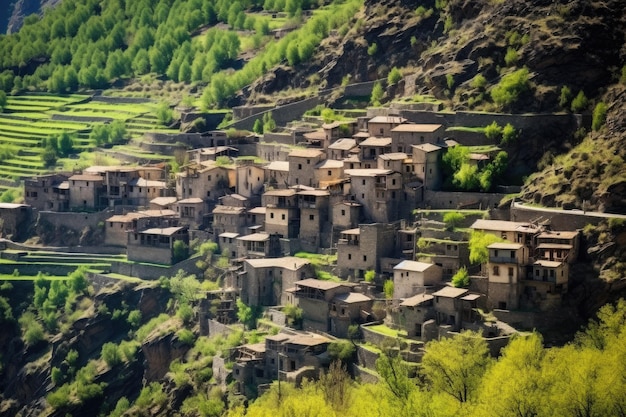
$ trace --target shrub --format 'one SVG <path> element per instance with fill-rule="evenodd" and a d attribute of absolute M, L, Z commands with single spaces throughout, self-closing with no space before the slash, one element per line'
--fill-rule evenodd
<path fill-rule="evenodd" d="M 580 91 L 579 91 L 577 95 L 572 101 L 571 106 L 571 110 L 574 112 L 580 112 L 587 108 L 588 104 L 588 100 L 586 96 L 582 90 Z"/>
<path fill-rule="evenodd" d="M 355 346 L 348 341 L 335 341 L 331 342 L 328 346 L 328 353 L 331 360 L 337 360 L 346 361 L 350 359 L 353 355 L 355 351 Z"/>
<path fill-rule="evenodd" d="M 109 415 L 109 417 L 120 417 L 130 408 L 130 404 L 129 400 L 125 397 L 121 397 L 118 401 L 114 409 Z"/>
<path fill-rule="evenodd" d="M 470 281 L 469 274 L 466 267 L 464 266 L 458 270 L 456 274 L 452 277 L 452 284 L 453 286 L 458 288 L 465 287 L 469 286 Z"/>
<path fill-rule="evenodd" d="M 376 43 L 372 43 L 367 49 L 367 54 L 370 56 L 374 56 L 377 52 L 378 51 L 378 47 Z"/>
<path fill-rule="evenodd" d="M 173 245 L 172 255 L 173 259 L 172 258 L 173 263 L 177 263 L 188 258 L 189 256 L 189 248 L 187 244 L 182 240 L 176 240 Z"/>
<path fill-rule="evenodd" d="M 506 144 L 510 143 L 515 140 L 517 136 L 517 132 L 513 126 L 509 123 L 507 123 L 502 130 L 502 144 Z"/>
<path fill-rule="evenodd" d="M 446 225 L 446 230 L 450 231 L 457 227 L 465 218 L 465 217 L 462 213 L 456 212 L 448 212 L 443 216 L 443 220 Z"/>
<path fill-rule="evenodd" d="M 479 73 L 474 77 L 470 83 L 470 86 L 473 88 L 480 89 L 484 89 L 485 85 L 486 87 L 487 82 L 486 78 L 481 74 Z"/>
<path fill-rule="evenodd" d="M 518 59 L 519 59 L 517 50 L 511 47 L 509 47 L 505 55 L 504 59 L 507 66 L 511 66 L 515 65 L 518 61 Z"/>
<path fill-rule="evenodd" d="M 402 79 L 402 75 L 400 71 L 397 67 L 393 67 L 391 71 L 389 72 L 388 77 L 388 83 L 389 85 L 393 85 L 397 83 Z"/>
<path fill-rule="evenodd" d="M 492 123 L 485 127 L 484 132 L 486 137 L 491 140 L 496 141 L 499 139 L 502 134 L 502 127 L 498 125 L 494 120 Z"/>
<path fill-rule="evenodd" d="M 55 391 L 47 395 L 46 399 L 50 406 L 55 409 L 59 409 L 67 407 L 70 403 L 71 385 L 65 384 L 59 388 Z"/>
<path fill-rule="evenodd" d="M 51 372 L 51 379 L 54 384 L 58 386 L 63 383 L 64 379 L 64 375 L 62 371 L 58 368 L 56 367 L 52 367 Z"/>
<path fill-rule="evenodd" d="M 122 362 L 122 360 L 118 350 L 118 346 L 112 342 L 108 342 L 103 345 L 101 351 L 101 358 L 106 362 L 109 367 L 113 367 Z"/>
<path fill-rule="evenodd" d="M 559 104 L 562 108 L 566 108 L 570 102 L 572 98 L 572 96 L 571 89 L 567 86 L 563 86 L 561 89 L 560 93 Z"/>
<path fill-rule="evenodd" d="M 594 131 L 598 131 L 604 124 L 606 120 L 607 112 L 607 107 L 605 103 L 599 102 L 595 107 L 593 111 L 592 128 Z"/>
<path fill-rule="evenodd" d="M 517 101 L 519 95 L 529 89 L 529 83 L 528 78 L 529 74 L 528 69 L 524 68 L 503 76 L 500 82 L 491 89 L 491 97 L 495 104 L 501 107 L 508 106 Z"/>
<path fill-rule="evenodd" d="M 383 289 L 386 298 L 389 299 L 393 298 L 394 288 L 394 284 L 393 280 L 387 280 L 384 282 Z"/>
<path fill-rule="evenodd" d="M 448 73 L 447 75 L 446 73 L 446 83 L 448 88 L 451 92 L 454 86 L 455 82 L 454 76 L 452 74 Z"/>
<path fill-rule="evenodd" d="M 140 326 L 142 318 L 141 312 L 138 310 L 133 310 L 128 314 L 127 321 L 130 326 L 134 329 L 136 329 Z"/>
<path fill-rule="evenodd" d="M 373 270 L 367 270 L 365 273 L 364 278 L 366 282 L 370 283 L 374 282 L 376 276 L 376 272 Z"/>
<path fill-rule="evenodd" d="M 380 82 L 375 82 L 375 83 L 372 90 L 370 102 L 373 106 L 379 106 L 381 105 L 381 101 L 384 95 L 384 91 L 382 86 Z"/>
<path fill-rule="evenodd" d="M 180 318 L 185 325 L 189 324 L 193 318 L 193 310 L 192 306 L 188 303 L 184 302 L 180 304 L 176 313 L 176 316 Z"/>
<path fill-rule="evenodd" d="M 178 339 L 182 342 L 181 343 L 191 346 L 192 346 L 195 340 L 195 336 L 193 332 L 191 330 L 187 329 L 182 329 L 177 332 Z"/>
<path fill-rule="evenodd" d="M 156 115 L 158 120 L 161 125 L 168 125 L 172 122 L 173 116 L 173 112 L 168 103 L 166 102 L 161 102 L 158 106 L 156 111 Z"/>
<path fill-rule="evenodd" d="M 153 382 L 148 386 L 143 388 L 141 391 L 139 396 L 135 402 L 135 405 L 141 409 L 146 409 L 151 406 L 156 405 L 163 405 L 167 400 L 167 395 L 163 392 L 162 387 L 158 382 Z"/>
<path fill-rule="evenodd" d="M 44 340 L 45 336 L 43 326 L 36 320 L 35 315 L 31 312 L 25 312 L 19 319 L 18 321 L 22 329 L 23 335 L 23 339 L 24 343 L 28 346 L 32 346 Z"/>

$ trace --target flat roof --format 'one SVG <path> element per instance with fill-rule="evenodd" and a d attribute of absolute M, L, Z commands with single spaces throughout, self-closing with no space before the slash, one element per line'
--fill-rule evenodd
<path fill-rule="evenodd" d="M 330 159 L 326 159 L 324 160 L 319 162 L 315 167 L 316 169 L 333 168 L 343 168 L 344 165 L 343 161 L 339 161 Z"/>
<path fill-rule="evenodd" d="M 533 264 L 536 265 L 537 265 L 550 268 L 556 268 L 562 265 L 563 263 L 564 262 L 556 261 L 542 260 L 538 260 Z"/>
<path fill-rule="evenodd" d="M 419 272 L 423 272 L 431 267 L 435 266 L 434 264 L 415 261 L 405 260 L 396 265 L 393 269 L 396 270 L 405 270 Z"/>
<path fill-rule="evenodd" d="M 369 169 L 351 169 L 345 170 L 346 175 L 355 177 L 359 177 L 363 176 L 372 177 L 390 174 L 394 172 L 392 170 L 384 169 L 371 168 Z"/>
<path fill-rule="evenodd" d="M 359 131 L 352 135 L 353 138 L 365 138 L 370 137 L 370 136 L 369 132 L 365 131 Z"/>
<path fill-rule="evenodd" d="M 309 333 L 305 334 L 299 334 L 289 337 L 284 343 L 306 346 L 315 346 L 326 343 L 330 343 L 331 341 L 330 339 L 320 335 L 313 333 Z"/>
<path fill-rule="evenodd" d="M 332 299 L 337 301 L 349 304 L 355 303 L 368 302 L 373 300 L 371 298 L 361 293 L 349 292 L 350 293 L 339 294 Z"/>
<path fill-rule="evenodd" d="M 575 238 L 579 235 L 579 231 L 547 231 L 538 235 L 537 239 L 550 239 L 554 238 L 561 239 L 571 239 Z"/>
<path fill-rule="evenodd" d="M 356 140 L 355 139 L 347 138 L 340 138 L 328 146 L 328 149 L 347 150 L 349 150 L 357 146 Z"/>
<path fill-rule="evenodd" d="M 167 227 L 165 228 L 153 228 L 149 229 L 139 232 L 139 234 L 146 234 L 157 235 L 170 236 L 174 234 L 183 229 L 183 227 Z"/>
<path fill-rule="evenodd" d="M 245 212 L 245 207 L 232 206 L 216 205 L 212 213 L 217 214 L 240 214 L 244 212 Z"/>
<path fill-rule="evenodd" d="M 421 124 L 409 123 L 405 123 L 395 127 L 390 131 L 395 132 L 415 132 L 432 133 L 443 126 L 440 124 Z"/>
<path fill-rule="evenodd" d="M 257 241 L 255 242 L 265 241 L 269 240 L 270 235 L 266 233 L 262 233 L 258 232 L 260 233 L 254 233 L 237 237 L 237 240 L 244 241 Z"/>
<path fill-rule="evenodd" d="M 432 294 L 436 297 L 439 296 L 449 298 L 457 298 L 467 293 L 469 291 L 466 289 L 460 288 L 456 288 L 451 286 L 447 286 L 442 289 Z"/>
<path fill-rule="evenodd" d="M 527 223 L 516 222 L 497 220 L 477 219 L 470 227 L 472 229 L 484 230 L 497 231 L 524 231 L 519 228 L 529 228 L 531 225 Z M 529 231 L 535 230 L 534 228 L 530 228 Z"/>
<path fill-rule="evenodd" d="M 401 301 L 400 306 L 404 306 L 413 307 L 421 304 L 427 301 L 434 299 L 434 296 L 430 294 L 422 293 L 405 299 L 402 303 Z"/>
<path fill-rule="evenodd" d="M 272 267 L 281 267 L 290 270 L 294 271 L 299 269 L 311 263 L 308 260 L 296 257 L 288 256 L 289 257 L 272 258 L 250 259 L 246 259 L 244 262 L 249 264 L 253 267 L 257 268 Z M 247 235 L 252 237 L 254 235 Z"/>
<path fill-rule="evenodd" d="M 219 234 L 219 237 L 231 238 L 235 238 L 239 236 L 239 233 L 228 232 L 224 232 L 224 233 Z"/>
<path fill-rule="evenodd" d="M 523 247 L 524 245 L 517 243 L 497 242 L 489 245 L 488 246 L 489 249 L 493 249 L 512 250 L 517 250 Z"/>
<path fill-rule="evenodd" d="M 540 249 L 564 249 L 568 250 L 573 249 L 573 246 L 568 244 L 547 243 L 541 243 L 535 248 Z"/>
<path fill-rule="evenodd" d="M 340 232 L 340 234 L 355 235 L 360 235 L 360 228 L 354 228 L 352 229 L 348 229 Z"/>
<path fill-rule="evenodd" d="M 461 300 L 466 301 L 473 301 L 478 299 L 482 296 L 479 294 L 469 294 L 462 297 Z"/>
<path fill-rule="evenodd" d="M 178 199 L 175 197 L 157 197 L 149 201 L 151 204 L 160 205 L 158 206 L 163 206 L 175 203 Z"/>
<path fill-rule="evenodd" d="M 374 147 L 387 146 L 391 145 L 392 141 L 393 140 L 389 137 L 375 137 L 371 136 L 366 139 L 359 144 L 359 146 L 365 146 Z"/>
<path fill-rule="evenodd" d="M 326 140 L 326 134 L 324 130 L 322 129 L 317 129 L 317 130 L 310 132 L 305 133 L 304 132 L 303 137 L 309 140 Z"/>
<path fill-rule="evenodd" d="M 312 190 L 305 190 L 297 192 L 297 195 L 322 196 L 321 197 L 330 195 L 330 192 L 327 190 L 318 189 L 314 189 Z"/>
<path fill-rule="evenodd" d="M 296 281 L 295 284 L 297 286 L 314 288 L 322 290 L 327 290 L 344 286 L 346 284 L 330 281 L 319 280 L 314 278 L 303 279 L 305 280 Z"/>
<path fill-rule="evenodd" d="M 483 154 L 479 153 L 470 153 L 469 156 L 470 159 L 473 160 L 479 161 L 484 160 L 488 160 L 490 159 L 488 155 Z"/>
<path fill-rule="evenodd" d="M 0 209 L 12 209 L 25 207 L 29 207 L 30 206 L 26 204 L 14 203 L 0 203 Z"/>
<path fill-rule="evenodd" d="M 370 119 L 369 119 L 368 123 L 388 123 L 399 124 L 404 123 L 408 120 L 407 119 L 397 116 L 376 116 Z"/>
<path fill-rule="evenodd" d="M 248 210 L 248 213 L 253 214 L 266 214 L 267 208 L 263 206 L 258 206 L 260 207 L 255 207 Z"/>
<path fill-rule="evenodd" d="M 322 155 L 323 155 L 323 151 L 319 149 L 306 148 L 304 149 L 293 149 L 288 155 L 288 157 L 316 157 Z"/>
<path fill-rule="evenodd" d="M 287 161 L 273 161 L 263 168 L 270 170 L 279 171 L 289 171 L 289 162 Z"/>
<path fill-rule="evenodd" d="M 219 198 L 219 199 L 223 199 L 224 198 L 229 197 L 233 198 L 237 200 L 244 201 L 248 200 L 248 198 L 239 194 L 235 193 L 233 193 L 220 197 Z"/>
<path fill-rule="evenodd" d="M 286 197 L 295 195 L 297 191 L 294 189 L 289 188 L 287 189 L 278 189 L 267 191 L 262 195 L 267 196 L 284 196 L 282 197 L 288 196 Z"/>
<path fill-rule="evenodd" d="M 68 180 L 87 181 L 104 181 L 104 179 L 102 176 L 93 174 L 76 174 L 68 178 Z"/>
<path fill-rule="evenodd" d="M 178 204 L 198 204 L 203 203 L 203 200 L 200 198 L 194 197 L 196 198 L 189 198 L 181 200 L 178 201 Z"/>
<path fill-rule="evenodd" d="M 423 143 L 425 144 L 416 145 L 412 145 L 411 144 L 412 148 L 418 149 L 422 151 L 427 153 L 437 151 L 443 148 L 439 146 L 429 143 Z"/>
<path fill-rule="evenodd" d="M 387 153 L 380 155 L 379 156 L 380 159 L 387 160 L 401 160 L 408 159 L 409 157 L 406 153 L 400 152 L 396 152 L 394 153 Z"/>

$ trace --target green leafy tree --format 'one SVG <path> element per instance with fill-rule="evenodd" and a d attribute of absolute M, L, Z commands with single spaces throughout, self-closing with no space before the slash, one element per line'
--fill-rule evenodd
<path fill-rule="evenodd" d="M 244 303 L 241 299 L 237 299 L 236 303 L 237 307 L 237 317 L 239 321 L 243 324 L 246 329 L 255 328 L 255 321 L 253 309 L 249 306 Z"/>
<path fill-rule="evenodd" d="M 528 81 L 529 74 L 528 69 L 524 68 L 503 76 L 498 84 L 493 87 L 490 93 L 492 100 L 497 106 L 501 107 L 509 106 L 517 101 L 520 95 L 530 88 L 529 79 Z"/>
<path fill-rule="evenodd" d="M 380 82 L 379 83 L 378 81 L 374 83 L 371 95 L 370 102 L 372 105 L 377 107 L 381 105 L 381 99 L 382 101 L 384 95 L 384 91 L 382 86 Z"/>
<path fill-rule="evenodd" d="M 426 345 L 426 350 L 422 362 L 422 373 L 432 389 L 448 394 L 462 403 L 472 400 L 480 386 L 481 379 L 490 362 L 489 351 L 486 343 L 480 334 L 469 331 L 464 331 L 453 337 L 430 342 Z"/>
<path fill-rule="evenodd" d="M 463 288 L 469 286 L 470 282 L 469 274 L 467 268 L 463 265 L 452 278 L 451 282 L 453 286 L 459 288 Z"/>
<path fill-rule="evenodd" d="M 108 342 L 103 344 L 101 351 L 101 358 L 106 362 L 109 367 L 113 367 L 121 363 L 122 359 L 119 353 L 117 344 L 110 342 Z"/>
<path fill-rule="evenodd" d="M 258 134 L 263 134 L 263 124 L 261 120 L 260 119 L 256 119 L 253 127 L 253 131 Z"/>
<path fill-rule="evenodd" d="M 383 380 L 386 387 L 396 399 L 402 402 L 405 402 L 410 398 L 411 392 L 417 389 L 415 384 L 408 376 L 409 372 L 408 368 L 399 355 L 390 355 L 382 353 L 376 361 L 376 369 Z"/>
<path fill-rule="evenodd" d="M 559 105 L 563 108 L 567 108 L 572 99 L 572 94 L 571 89 L 567 86 L 562 86 L 560 92 Z"/>
<path fill-rule="evenodd" d="M 356 350 L 354 345 L 348 341 L 343 340 L 339 340 L 330 343 L 328 347 L 328 351 L 329 355 L 332 360 L 339 360 L 343 362 L 348 362 L 353 356 Z"/>
<path fill-rule="evenodd" d="M 502 242 L 504 240 L 499 237 L 492 234 L 474 230 L 471 232 L 468 246 L 470 252 L 469 259 L 472 264 L 482 264 L 487 263 L 489 256 L 487 247 L 494 243 Z"/>
<path fill-rule="evenodd" d="M 445 213 L 443 217 L 443 221 L 446 225 L 446 230 L 453 230 L 460 225 L 465 218 L 465 215 L 459 212 L 454 211 L 456 212 L 449 212 Z"/>
<path fill-rule="evenodd" d="M 572 101 L 571 106 L 571 110 L 574 112 L 580 112 L 584 110 L 588 107 L 588 100 L 586 96 L 582 90 L 580 90 L 577 95 Z"/>
<path fill-rule="evenodd" d="M 274 131 L 276 128 L 276 123 L 273 118 L 271 112 L 266 112 L 263 116 L 263 132 L 267 132 L 266 133 Z"/>
<path fill-rule="evenodd" d="M 398 68 L 397 67 L 393 67 L 389 73 L 387 78 L 388 84 L 389 85 L 393 85 L 397 84 L 401 79 L 402 81 L 402 74 Z"/>
<path fill-rule="evenodd" d="M 487 138 L 496 142 L 498 141 L 502 134 L 503 128 L 496 123 L 498 122 L 493 121 L 493 122 L 485 127 L 484 131 L 485 135 Z"/>
<path fill-rule="evenodd" d="M 502 139 L 501 143 L 505 145 L 511 143 L 515 140 L 517 136 L 517 132 L 513 125 L 509 123 L 507 123 L 502 129 Z"/>
<path fill-rule="evenodd" d="M 374 282 L 376 275 L 376 274 L 375 270 L 367 270 L 365 273 L 364 278 L 366 282 L 370 283 Z"/>
<path fill-rule="evenodd" d="M 480 182 L 478 172 L 478 166 L 467 163 L 463 163 L 458 171 L 454 173 L 453 179 L 453 183 L 462 189 L 470 191 L 479 188 Z"/>
<path fill-rule="evenodd" d="M 373 43 L 367 47 L 367 52 L 369 56 L 373 56 L 377 53 L 378 49 L 377 43 Z"/>
<path fill-rule="evenodd" d="M 470 84 L 471 87 L 477 89 L 481 89 L 481 90 L 485 88 L 487 84 L 487 80 L 486 79 L 483 75 L 479 73 L 472 80 Z"/>
<path fill-rule="evenodd" d="M 595 107 L 593 111 L 592 124 L 592 129 L 595 131 L 599 131 L 601 127 L 605 124 L 606 120 L 607 112 L 607 107 L 605 103 L 599 102 Z"/>
<path fill-rule="evenodd" d="M 393 280 L 386 280 L 383 285 L 383 291 L 387 299 L 391 299 L 393 298 L 394 288 L 394 284 Z"/>

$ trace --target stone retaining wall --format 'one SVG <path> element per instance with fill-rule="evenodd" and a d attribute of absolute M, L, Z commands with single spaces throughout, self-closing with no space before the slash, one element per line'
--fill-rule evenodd
<path fill-rule="evenodd" d="M 445 209 L 457 209 L 461 208 L 468 209 L 480 209 L 485 210 L 491 208 L 497 207 L 506 194 L 496 193 L 462 192 L 432 191 L 427 190 L 424 193 L 424 198 L 422 202 L 418 204 L 418 208 Z"/>

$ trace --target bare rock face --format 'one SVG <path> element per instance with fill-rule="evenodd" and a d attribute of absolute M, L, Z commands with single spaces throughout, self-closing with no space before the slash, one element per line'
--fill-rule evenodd
<path fill-rule="evenodd" d="M 23 24 L 24 18 L 32 14 L 41 14 L 45 7 L 53 7 L 61 1 L 59 0 L 17 0 L 11 10 L 7 3 L 4 8 L 8 13 L 10 10 L 11 14 L 4 15 L 8 17 L 8 21 L 6 24 L 6 34 L 17 33 Z"/>
<path fill-rule="evenodd" d="M 144 369 L 144 379 L 148 382 L 154 381 L 163 378 L 168 371 L 170 363 L 174 360 L 183 357 L 189 349 L 188 345 L 180 342 L 175 333 L 181 326 L 179 320 L 172 320 L 165 323 L 153 332 L 141 347 L 145 358 Z"/>

